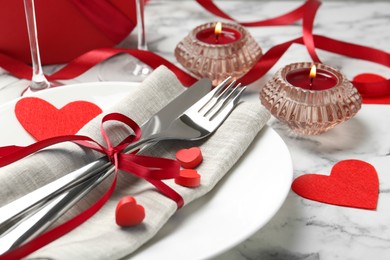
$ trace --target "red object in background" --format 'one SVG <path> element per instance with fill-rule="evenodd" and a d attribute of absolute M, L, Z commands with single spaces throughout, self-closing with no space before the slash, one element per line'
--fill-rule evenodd
<path fill-rule="evenodd" d="M 15 114 L 18 120 L 25 130 L 38 141 L 57 136 L 68 135 L 74 135 L 87 123 L 101 113 L 103 111 L 96 105 L 86 101 L 75 101 L 67 104 L 59 109 L 48 102 L 42 99 L 34 97 L 26 97 L 28 98 L 23 98 L 18 101 L 15 106 Z"/>
<path fill-rule="evenodd" d="M 371 73 L 361 73 L 363 74 L 356 75 L 353 79 L 352 83 L 358 88 L 360 93 L 363 97 L 364 103 L 369 104 L 390 104 L 390 96 L 389 92 L 390 88 L 390 84 L 386 83 L 389 81 L 387 79 L 380 75 L 375 74 Z M 364 86 L 364 84 L 370 84 L 371 88 L 361 87 L 359 86 Z M 386 92 L 388 94 L 382 94 Z"/>
<path fill-rule="evenodd" d="M 293 70 L 287 73 L 286 78 L 287 81 L 294 86 L 310 90 L 323 90 L 331 88 L 337 85 L 338 81 L 335 75 L 327 71 L 321 69 L 317 69 L 316 75 L 313 79 L 311 84 L 310 79 L 310 68 L 305 68 L 303 69 L 299 69 Z"/>
<path fill-rule="evenodd" d="M 371 73 L 364 73 L 356 75 L 353 79 L 354 82 L 365 83 L 376 83 L 385 82 L 387 79 L 380 75 Z"/>
<path fill-rule="evenodd" d="M 292 190 L 299 195 L 308 199 L 330 204 L 349 207 L 375 210 L 377 206 L 379 189 L 379 184 L 378 175 L 374 167 L 369 163 L 359 160 L 342 160 L 334 165 L 329 176 L 317 174 L 307 174 L 300 176 L 293 181 L 292 186 Z"/>
<path fill-rule="evenodd" d="M 229 28 L 223 28 L 221 33 L 220 33 L 218 37 L 214 30 L 214 28 L 209 28 L 202 31 L 201 31 L 196 35 L 197 39 L 205 43 L 218 45 L 227 44 L 235 42 L 241 38 L 241 35 L 239 31 Z"/>
<path fill-rule="evenodd" d="M 42 64 L 53 64 L 66 63 L 84 53 L 93 49 L 107 47 L 113 47 L 125 38 L 132 30 L 136 26 L 135 2 L 127 0 L 91 0 L 87 1 L 75 0 L 58 0 L 54 1 L 46 0 L 35 1 L 35 7 L 40 51 Z M 1 1 L 0 14 L 0 52 L 15 58 L 29 64 L 31 63 L 30 53 L 25 15 L 23 1 Z"/>

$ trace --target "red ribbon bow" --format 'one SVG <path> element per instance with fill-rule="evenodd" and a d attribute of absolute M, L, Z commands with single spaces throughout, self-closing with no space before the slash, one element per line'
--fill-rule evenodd
<path fill-rule="evenodd" d="M 183 198 L 174 190 L 161 180 L 174 178 L 179 175 L 180 165 L 177 161 L 169 159 L 138 155 L 133 153 L 127 154 L 121 152 L 130 144 L 138 140 L 141 136 L 141 129 L 133 120 L 119 113 L 111 113 L 103 117 L 101 127 L 101 133 L 108 147 L 105 147 L 88 136 L 78 135 L 69 135 L 50 138 L 40 141 L 25 147 L 15 146 L 0 147 L 0 168 L 23 158 L 49 146 L 60 143 L 70 141 L 95 150 L 107 155 L 115 166 L 115 175 L 110 186 L 97 202 L 75 217 L 64 223 L 52 229 L 20 247 L 0 257 L 1 260 L 6 259 L 18 259 L 24 257 L 45 245 L 64 235 L 84 222 L 96 213 L 106 202 L 109 199 L 115 188 L 117 177 L 117 171 L 121 170 L 144 179 L 154 185 L 161 193 L 175 201 L 180 209 L 184 204 Z M 104 129 L 103 124 L 108 121 L 117 121 L 122 123 L 134 131 L 135 133 L 128 136 L 116 146 L 112 145 L 107 134 Z"/>

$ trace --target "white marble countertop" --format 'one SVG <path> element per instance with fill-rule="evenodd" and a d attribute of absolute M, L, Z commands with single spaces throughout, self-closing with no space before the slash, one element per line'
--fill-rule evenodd
<path fill-rule="evenodd" d="M 273 117 L 269 123 L 285 141 L 291 153 L 294 169 L 294 178 L 306 173 L 319 173 L 328 174 L 336 162 L 347 159 L 359 159 L 371 163 L 378 172 L 380 188 L 377 210 L 366 210 L 335 206 L 304 199 L 291 191 L 282 207 L 269 223 L 246 240 L 215 259 L 306 259 L 390 259 L 390 105 L 364 105 L 354 118 L 319 136 L 298 136 Z M 372 47 L 390 52 L 390 2 L 382 2 L 324 1 L 315 20 L 314 33 L 323 35 L 340 40 Z M 149 50 L 155 52 L 178 65 L 173 53 L 176 45 L 192 28 L 205 22 L 219 20 L 193 1 L 163 1 L 151 0 L 146 9 L 147 38 Z M 261 20 L 282 14 L 300 5 L 303 1 L 218 1 L 219 6 L 232 16 L 241 21 Z M 373 63 L 352 59 L 318 50 L 319 55 L 323 62 L 341 70 L 350 78 L 361 72 L 374 72 L 390 78 L 390 69 Z M 289 26 L 283 26 L 248 28 L 265 52 L 273 45 L 301 36 L 301 23 Z M 290 63 L 310 60 L 305 48 L 300 45 L 293 45 L 277 64 L 261 79 L 251 85 L 247 97 L 252 102 L 258 102 L 258 93 L 263 84 L 280 68 Z M 14 82 L 21 82 L 1 70 L 0 77 L 0 104 L 18 97 L 22 87 Z M 68 82 L 92 81 L 97 79 L 100 65 L 80 77 Z M 121 46 L 134 48 L 134 32 Z M 46 72 L 56 68 L 52 66 L 45 68 Z"/>

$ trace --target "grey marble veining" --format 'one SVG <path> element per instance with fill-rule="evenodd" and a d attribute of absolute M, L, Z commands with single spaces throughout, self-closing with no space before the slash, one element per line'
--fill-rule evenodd
<path fill-rule="evenodd" d="M 268 224 L 241 244 L 223 254 L 215 259 L 263 259 L 267 260 L 292 259 L 390 259 L 390 210 L 389 206 L 390 136 L 390 107 L 382 105 L 365 105 L 355 118 L 320 136 L 297 136 L 275 118 L 269 123 L 282 137 L 290 149 L 294 167 L 294 176 L 297 177 L 305 173 L 318 173 L 329 174 L 332 166 L 338 161 L 346 159 L 359 159 L 369 162 L 377 169 L 380 182 L 380 191 L 377 211 L 373 211 L 334 206 L 303 199 L 291 191 L 281 209 Z M 314 33 L 340 40 L 368 46 L 390 52 L 390 2 L 334 2 L 324 1 L 317 14 Z M 158 52 L 162 48 L 171 54 L 166 57 L 174 61 L 172 54 L 176 44 L 194 27 L 202 23 L 218 19 L 206 13 L 195 4 L 180 2 L 179 6 L 171 6 L 168 12 L 157 12 L 166 7 L 167 3 L 161 1 L 149 7 L 148 27 L 162 38 L 162 45 L 154 43 L 150 45 L 151 49 Z M 230 15 L 241 21 L 249 21 L 269 18 L 298 6 L 302 2 L 285 2 L 281 4 L 276 2 L 246 1 L 218 1 L 219 5 Z M 350 78 L 361 72 L 375 72 L 390 78 L 390 69 L 381 65 L 343 57 L 323 51 L 318 51 L 323 62 L 340 69 Z M 247 28 L 260 44 L 265 52 L 274 45 L 301 36 L 301 23 L 296 25 L 258 28 Z M 256 93 L 261 86 L 276 70 L 289 63 L 310 59 L 303 45 L 294 45 L 272 69 L 267 75 L 251 86 L 252 94 Z M 154 27 L 153 24 L 164 24 L 164 28 Z M 167 37 L 161 37 L 160 33 L 167 33 Z M 251 96 L 255 103 L 258 97 Z"/>
<path fill-rule="evenodd" d="M 304 199 L 291 191 L 281 209 L 264 227 L 235 247 L 230 249 L 214 259 L 240 260 L 249 259 L 283 260 L 374 259 L 380 260 L 390 259 L 390 106 L 382 105 L 364 105 L 356 117 L 319 136 L 298 136 L 274 118 L 268 123 L 278 132 L 289 148 L 294 166 L 294 178 L 306 173 L 316 173 L 329 174 L 332 167 L 338 161 L 348 159 L 359 159 L 370 163 L 377 169 L 380 185 L 380 190 L 377 210 L 365 210 L 334 206 Z M 390 2 L 353 1 L 323 1 L 316 18 L 314 29 L 314 33 L 345 41 L 368 46 L 390 52 Z M 157 53 L 180 67 L 174 56 L 175 45 L 193 28 L 205 22 L 220 20 L 207 12 L 194 1 L 151 1 L 146 8 L 147 37 L 149 50 Z M 248 21 L 264 19 L 276 16 L 296 7 L 303 1 L 217 1 L 220 7 L 239 21 Z M 341 70 L 350 78 L 362 72 L 374 72 L 390 79 L 390 69 L 384 66 L 333 54 L 319 50 L 319 55 L 323 62 Z M 301 36 L 301 22 L 294 25 L 256 28 L 247 28 L 265 51 L 275 45 Z M 288 51 L 265 76 L 249 86 L 249 93 L 246 98 L 252 102 L 259 102 L 257 95 L 260 88 L 278 69 L 290 63 L 311 60 L 305 49 L 302 45 L 293 45 Z M 3 103 L 17 97 L 22 87 L 14 85 L 19 81 L 3 71 L 0 74 L 0 102 Z M 100 65 L 73 81 L 96 80 Z M 119 46 L 134 47 L 134 33 Z"/>

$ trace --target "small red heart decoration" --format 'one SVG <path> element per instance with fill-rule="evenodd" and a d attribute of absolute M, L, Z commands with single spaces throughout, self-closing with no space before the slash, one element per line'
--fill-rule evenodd
<path fill-rule="evenodd" d="M 117 225 L 124 227 L 127 227 L 137 225 L 141 223 L 145 217 L 145 211 L 142 205 L 137 204 L 137 203 L 134 197 L 130 196 L 126 196 L 121 199 L 118 203 L 116 209 L 116 221 Z"/>
<path fill-rule="evenodd" d="M 386 78 L 380 75 L 371 73 L 362 73 L 357 75 L 353 79 L 353 83 L 358 87 L 360 86 L 357 84 L 363 84 L 367 83 L 371 84 L 368 92 L 367 93 L 368 88 L 364 87 L 358 89 L 363 98 L 363 102 L 366 104 L 390 104 L 390 96 L 384 93 L 388 93 L 388 85 L 386 84 L 387 80 Z"/>
<path fill-rule="evenodd" d="M 359 74 L 354 77 L 353 80 L 354 81 L 361 83 L 372 83 L 386 81 L 387 79 L 380 75 L 371 73 L 361 73 L 363 74 Z"/>
<path fill-rule="evenodd" d="M 200 179 L 201 177 L 196 170 L 192 169 L 181 169 L 180 172 L 179 176 L 175 177 L 175 183 L 182 186 L 189 187 L 196 187 L 200 185 Z"/>
<path fill-rule="evenodd" d="M 28 97 L 19 100 L 15 106 L 15 113 L 18 120 L 27 132 L 28 132 L 38 141 L 56 136 L 76 134 L 85 124 L 102 112 L 102 110 L 95 104 L 85 101 L 76 101 L 69 103 L 60 109 L 58 109 L 48 102 L 42 99 L 34 97 Z"/>
<path fill-rule="evenodd" d="M 333 166 L 330 176 L 315 174 L 307 174 L 296 178 L 292 184 L 293 191 L 304 198 L 335 205 L 367 209 L 376 209 L 377 205 L 379 188 L 379 183 L 377 173 L 375 169 L 371 164 L 358 160 L 345 160 L 339 162 Z"/>
<path fill-rule="evenodd" d="M 176 155 L 177 160 L 179 161 L 182 167 L 188 169 L 192 169 L 199 165 L 202 161 L 203 159 L 201 151 L 199 147 L 193 147 L 189 149 L 182 149 L 177 152 Z"/>

